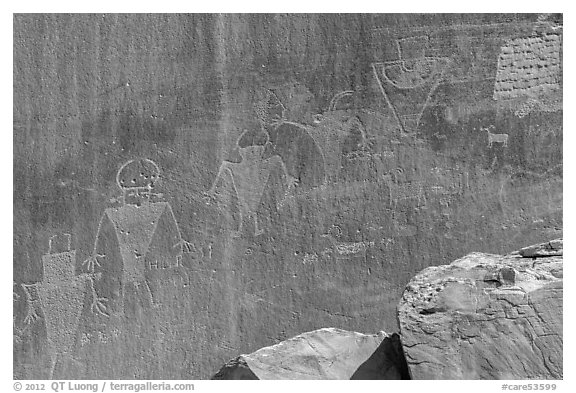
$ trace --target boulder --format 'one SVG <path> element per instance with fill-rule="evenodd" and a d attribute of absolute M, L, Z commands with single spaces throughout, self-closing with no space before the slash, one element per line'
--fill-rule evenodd
<path fill-rule="evenodd" d="M 472 253 L 447 265 L 426 268 L 412 279 L 407 286 L 398 307 L 398 314 L 403 347 L 411 378 L 416 379 L 561 379 L 563 375 L 563 322 L 563 275 L 562 238 L 554 241 L 531 247 L 505 256 L 480 253 Z"/>
<path fill-rule="evenodd" d="M 383 332 L 373 335 L 369 335 L 332 328 L 325 328 L 302 334 L 272 346 L 266 347 L 247 355 L 241 355 L 224 365 L 212 379 L 259 379 L 278 380 L 282 379 L 301 380 L 354 379 L 408 379 L 408 374 L 402 353 L 401 345 L 397 334 L 388 335 Z"/>
<path fill-rule="evenodd" d="M 544 243 L 536 245 L 530 246 L 520 249 L 517 253 L 524 257 L 530 257 L 534 258 L 538 257 L 561 256 L 563 255 L 563 239 L 556 239 L 549 242 Z"/>

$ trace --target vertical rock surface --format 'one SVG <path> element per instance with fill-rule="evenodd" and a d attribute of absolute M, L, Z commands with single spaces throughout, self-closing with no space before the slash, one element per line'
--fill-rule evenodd
<path fill-rule="evenodd" d="M 13 27 L 13 275 L 14 379 L 208 379 L 226 360 L 326 326 L 361 332 L 397 331 L 396 306 L 408 281 L 425 267 L 447 263 L 473 250 L 500 253 L 562 236 L 563 189 L 562 14 L 14 14 Z M 49 251 L 51 239 L 60 233 L 71 245 Z M 63 279 L 52 280 L 56 257 L 67 270 Z M 67 302 L 53 296 L 63 290 Z M 66 342 L 57 334 L 64 325 Z"/>
<path fill-rule="evenodd" d="M 472 253 L 448 265 L 427 268 L 415 276 L 406 287 L 398 308 L 402 344 L 412 379 L 563 379 L 563 270 L 562 239 L 554 241 L 526 248 L 519 252 L 504 256 L 480 253 Z M 534 256 L 522 257 L 526 250 L 550 250 L 554 246 L 555 255 Z"/>

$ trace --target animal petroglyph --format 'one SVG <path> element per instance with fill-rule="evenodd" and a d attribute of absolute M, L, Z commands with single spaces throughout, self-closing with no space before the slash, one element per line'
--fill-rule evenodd
<path fill-rule="evenodd" d="M 144 296 L 154 308 L 160 305 L 155 301 L 148 274 L 154 267 L 174 269 L 182 267 L 182 257 L 184 253 L 194 252 L 194 245 L 183 239 L 172 209 L 168 202 L 160 201 L 161 195 L 153 192 L 154 186 L 160 177 L 159 167 L 152 161 L 147 159 L 129 160 L 121 166 L 116 177 L 117 183 L 123 194 L 121 200 L 124 205 L 106 209 L 99 223 L 93 255 L 84 262 L 92 271 L 98 270 L 108 275 L 119 275 L 120 284 L 122 288 L 121 293 L 122 311 L 127 288 L 130 287 L 141 295 L 141 287 L 145 290 Z"/>
<path fill-rule="evenodd" d="M 448 58 L 438 57 L 428 57 L 424 55 L 428 45 L 428 36 L 419 36 L 397 40 L 398 60 L 373 63 L 372 67 L 380 89 L 388 105 L 394 114 L 402 131 L 408 134 L 416 133 L 421 117 L 429 102 L 431 96 L 441 81 L 449 63 Z"/>
<path fill-rule="evenodd" d="M 533 97 L 545 94 L 561 92 L 562 65 L 561 60 L 562 35 L 558 34 L 547 34 L 542 36 L 535 36 L 514 39 L 507 42 L 501 49 L 499 57 L 493 96 L 494 100 L 512 99 L 522 97 Z"/>
<path fill-rule="evenodd" d="M 222 162 L 212 186 L 207 194 L 210 198 L 214 198 L 216 194 L 216 188 L 221 177 L 226 173 L 230 174 L 233 189 L 238 199 L 240 213 L 238 229 L 234 236 L 241 236 L 245 219 L 253 219 L 254 225 L 254 235 L 258 236 L 264 232 L 259 226 L 257 211 L 272 169 L 277 166 L 281 167 L 284 173 L 286 184 L 286 195 L 294 189 L 298 183 L 297 179 L 289 174 L 285 164 L 279 156 L 275 155 L 268 158 L 263 157 L 266 145 L 269 143 L 267 134 L 263 132 L 255 135 L 249 131 L 244 131 L 238 140 L 237 145 L 242 161 L 238 163 L 227 161 Z"/>
<path fill-rule="evenodd" d="M 370 247 L 374 247 L 375 242 L 345 242 L 341 241 L 342 231 L 340 227 L 336 225 L 332 225 L 326 234 L 321 235 L 321 237 L 328 239 L 332 247 L 333 255 L 338 259 L 345 259 L 354 256 L 361 256 L 365 258 L 366 254 L 366 250 Z"/>
<path fill-rule="evenodd" d="M 52 378 L 57 362 L 65 357 L 71 357 L 75 340 L 76 331 L 82 311 L 84 302 L 84 296 L 88 287 L 91 291 L 92 299 L 91 308 L 93 312 L 106 316 L 105 299 L 97 295 L 94 286 L 94 280 L 98 279 L 99 275 L 85 274 L 75 275 L 75 263 L 76 251 L 68 249 L 64 251 L 53 253 L 52 244 L 54 237 L 49 240 L 49 251 L 42 257 L 43 269 L 44 273 L 42 282 L 31 284 L 22 284 L 27 299 L 28 311 L 24 322 L 28 324 L 39 318 L 39 309 L 43 312 L 52 364 L 49 378 Z M 70 246 L 70 234 L 65 234 L 68 246 Z"/>
<path fill-rule="evenodd" d="M 495 128 L 494 127 L 493 125 L 483 129 L 481 126 L 481 130 L 487 131 L 488 135 L 488 147 L 491 148 L 494 142 L 503 144 L 503 147 L 507 147 L 508 143 L 508 134 L 503 134 L 491 133 L 490 130 Z"/>

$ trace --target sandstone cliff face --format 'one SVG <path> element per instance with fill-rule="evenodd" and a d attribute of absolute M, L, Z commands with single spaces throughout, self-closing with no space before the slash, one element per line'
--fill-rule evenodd
<path fill-rule="evenodd" d="M 300 380 L 349 379 L 407 379 L 407 369 L 402 357 L 399 339 L 397 333 L 390 336 L 383 332 L 373 335 L 368 335 L 331 328 L 327 328 L 305 333 L 272 346 L 263 348 L 249 355 L 242 355 L 223 366 L 213 379 L 296 379 Z"/>
<path fill-rule="evenodd" d="M 359 332 L 398 331 L 396 307 L 409 280 L 426 267 L 449 263 L 472 250 L 499 253 L 562 236 L 563 187 L 562 14 L 15 14 L 13 22 L 13 371 L 16 379 L 209 379 L 227 360 L 328 325 Z"/>
<path fill-rule="evenodd" d="M 562 317 L 563 271 L 562 240 L 559 239 L 504 256 L 481 253 L 472 253 L 448 265 L 427 268 L 414 277 L 407 286 L 399 305 L 398 312 L 403 347 L 412 379 L 562 379 L 562 360 L 563 352 Z"/>
<path fill-rule="evenodd" d="M 309 332 L 247 355 L 242 355 L 225 364 L 212 379 L 561 379 L 563 375 L 563 303 L 563 240 L 558 239 L 528 247 L 504 256 L 481 253 L 472 253 L 448 265 L 429 267 L 414 277 L 407 286 L 398 308 L 401 335 L 380 333 L 375 335 L 368 335 L 331 328 Z"/>

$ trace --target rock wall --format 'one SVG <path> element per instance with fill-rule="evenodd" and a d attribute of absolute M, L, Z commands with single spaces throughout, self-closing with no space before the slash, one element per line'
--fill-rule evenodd
<path fill-rule="evenodd" d="M 479 253 L 472 253 L 447 265 L 428 267 L 414 277 L 407 286 L 398 307 L 398 315 L 401 331 L 390 336 L 382 332 L 376 335 L 367 335 L 330 328 L 306 333 L 247 355 L 242 355 L 225 364 L 212 379 L 427 379 L 563 379 L 563 243 L 561 238 L 552 241 L 527 247 L 505 256 Z"/>
<path fill-rule="evenodd" d="M 324 326 L 360 331 L 397 331 L 395 309 L 406 283 L 424 267 L 446 263 L 472 250 L 501 253 L 562 235 L 562 63 L 562 16 L 529 14 L 419 15 L 14 15 L 14 289 L 14 378 L 163 379 L 208 378 L 227 359 Z M 523 94 L 502 95 L 502 81 L 525 61 L 531 64 L 520 79 L 529 86 Z M 544 54 L 540 42 L 556 36 L 551 54 L 542 55 L 547 74 L 513 48 L 516 42 L 527 43 L 532 54 Z M 504 68 L 501 57 L 512 49 L 514 66 Z M 552 76 L 555 89 L 531 89 L 548 83 Z"/>

